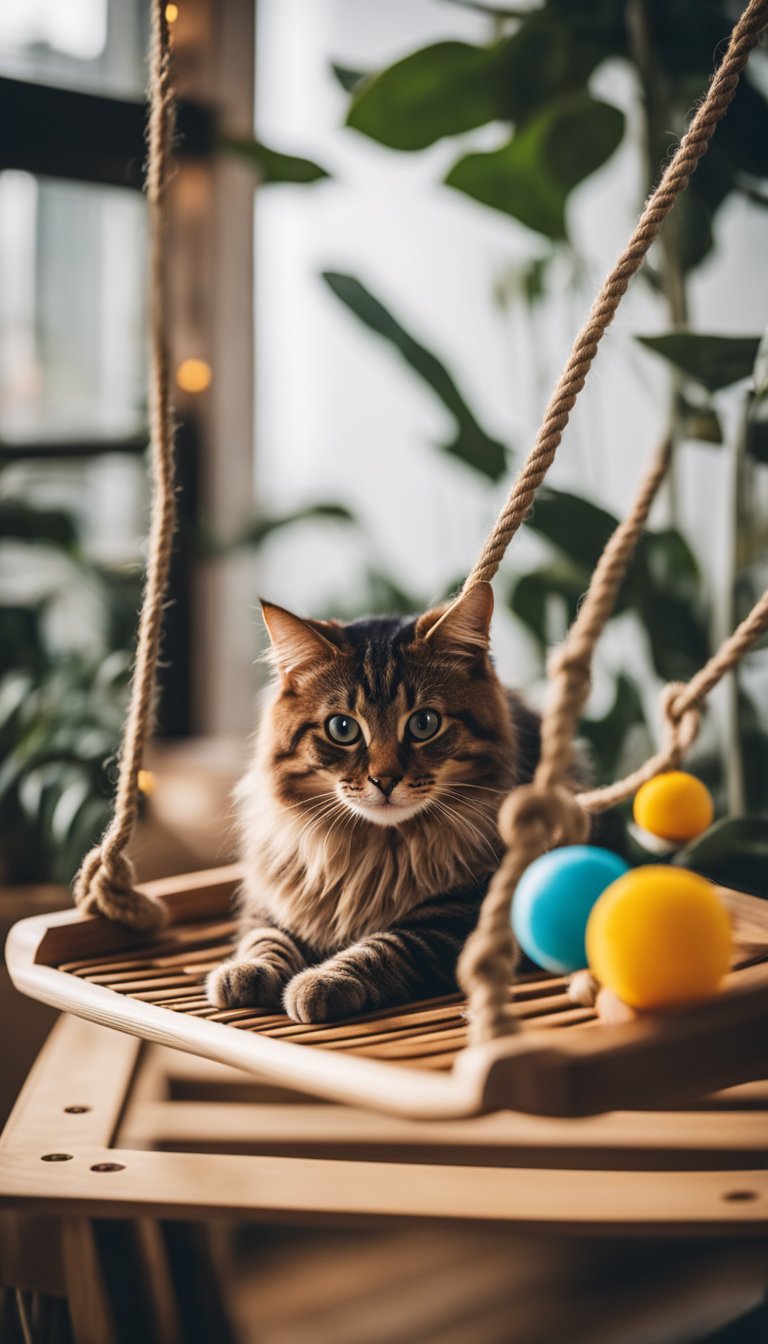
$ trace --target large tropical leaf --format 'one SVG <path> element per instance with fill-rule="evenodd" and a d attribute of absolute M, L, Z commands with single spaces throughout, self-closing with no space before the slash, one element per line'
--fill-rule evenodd
<path fill-rule="evenodd" d="M 760 343 L 760 336 L 723 336 L 680 331 L 658 336 L 638 336 L 639 342 L 674 365 L 680 371 L 703 386 L 708 392 L 715 392 L 752 375 Z"/>
<path fill-rule="evenodd" d="M 573 562 L 588 573 L 592 571 L 618 520 L 607 510 L 582 497 L 569 492 L 543 486 L 537 492 L 532 513 L 526 525 L 562 552 Z"/>
<path fill-rule="evenodd" d="M 567 238 L 566 207 L 570 191 L 605 163 L 619 145 L 623 136 L 624 118 L 618 108 L 577 93 L 547 108 L 525 124 L 505 146 L 495 151 L 469 154 L 459 160 L 447 174 L 446 183 L 486 205 L 507 213 L 537 232 L 555 240 Z"/>
<path fill-rule="evenodd" d="M 507 469 L 507 456 L 504 445 L 486 433 L 474 417 L 451 375 L 441 360 L 414 338 L 382 303 L 355 277 L 326 271 L 322 277 L 333 293 L 365 325 L 392 345 L 410 367 L 432 390 L 456 420 L 456 437 L 442 448 L 491 480 L 499 480 Z"/>
<path fill-rule="evenodd" d="M 554 638 L 561 637 L 575 618 L 579 602 L 588 587 L 589 575 L 586 569 L 563 556 L 558 556 L 550 562 L 514 578 L 509 593 L 508 602 L 510 609 L 534 636 L 543 654 Z M 559 632 L 553 632 L 553 610 L 558 607 L 563 629 Z"/>
<path fill-rule="evenodd" d="M 624 17 L 614 0 L 593 0 L 589 6 L 574 4 L 572 0 L 554 0 L 518 15 L 521 21 L 513 34 L 483 48 L 456 41 L 445 41 L 410 54 L 357 86 L 346 123 L 388 147 L 404 150 L 419 150 L 446 136 L 460 134 L 492 121 L 513 122 L 520 126 L 553 101 L 566 94 L 585 91 L 589 77 L 601 61 L 624 50 L 626 42 Z"/>
<path fill-rule="evenodd" d="M 503 60 L 506 42 L 478 48 L 458 41 L 446 41 L 412 53 L 392 66 L 364 81 L 356 91 L 347 116 L 347 125 L 394 149 L 419 151 L 444 136 L 458 134 L 496 119 L 505 103 L 506 78 Z"/>

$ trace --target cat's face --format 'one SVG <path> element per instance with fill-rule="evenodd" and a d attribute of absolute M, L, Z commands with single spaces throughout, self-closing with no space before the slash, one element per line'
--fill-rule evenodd
<path fill-rule="evenodd" d="M 449 607 L 415 618 L 380 618 L 347 623 L 305 621 L 271 604 L 262 604 L 281 686 L 271 708 L 273 784 L 278 797 L 301 816 L 339 820 L 349 814 L 378 825 L 398 827 L 426 811 L 450 824 L 451 815 L 494 811 L 500 799 L 499 774 L 511 757 L 510 727 L 503 693 L 488 656 L 488 634 L 492 608 L 491 586 L 479 583 Z"/>

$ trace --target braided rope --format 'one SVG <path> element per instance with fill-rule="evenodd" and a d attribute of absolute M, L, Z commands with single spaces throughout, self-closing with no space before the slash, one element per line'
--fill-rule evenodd
<path fill-rule="evenodd" d="M 661 752 L 640 771 L 611 787 L 576 798 L 568 786 L 575 730 L 590 687 L 590 672 L 594 646 L 615 606 L 616 597 L 670 459 L 671 443 L 664 443 L 642 483 L 628 518 L 615 529 L 593 574 L 587 594 L 567 638 L 550 663 L 551 688 L 542 721 L 540 761 L 532 783 L 510 793 L 500 808 L 498 824 L 507 851 L 489 886 L 475 930 L 465 946 L 458 967 L 459 982 L 468 995 L 471 1042 L 476 1045 L 517 1030 L 508 996 L 517 952 L 510 925 L 510 910 L 518 881 L 530 863 L 554 845 L 581 843 L 590 833 L 586 806 L 595 811 L 627 796 L 639 782 L 678 761 L 698 733 L 700 702 L 723 675 L 741 659 L 768 624 L 768 592 L 704 668 L 687 685 L 667 687 L 663 702 L 667 734 Z M 739 76 L 768 19 L 768 0 L 751 0 L 733 30 L 727 52 L 687 132 L 649 200 L 628 245 L 604 283 L 547 406 L 541 430 L 475 566 L 463 588 L 492 579 L 514 534 L 529 512 L 537 489 L 552 462 L 577 396 L 585 382 L 599 344 L 627 288 L 674 203 L 688 183 L 736 91 Z"/>
<path fill-rule="evenodd" d="M 164 262 L 165 194 L 169 173 L 174 104 L 170 70 L 170 41 L 163 0 L 152 0 L 147 185 L 150 222 L 151 354 L 150 373 L 150 427 L 153 492 L 147 567 L 129 709 L 123 733 L 116 801 L 112 820 L 100 844 L 88 854 L 76 879 L 74 893 L 79 907 L 142 930 L 156 928 L 166 920 L 163 906 L 136 889 L 134 867 L 125 852 L 134 828 L 139 800 L 138 778 L 153 719 L 156 673 L 175 522 L 173 427 L 169 358 L 166 342 L 167 281 Z"/>

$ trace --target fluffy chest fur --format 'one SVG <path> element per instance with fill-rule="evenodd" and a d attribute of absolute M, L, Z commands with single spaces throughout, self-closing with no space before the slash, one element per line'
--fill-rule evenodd
<path fill-rule="evenodd" d="M 258 760 L 240 786 L 240 809 L 245 867 L 244 912 L 249 919 L 258 919 L 261 912 L 323 954 L 347 945 L 372 932 L 386 930 L 428 897 L 469 889 L 480 890 L 498 863 L 501 850 L 495 819 L 497 794 L 490 794 L 488 803 L 471 801 L 465 816 L 426 816 L 394 829 L 375 826 L 353 816 L 326 823 L 278 801 Z"/>

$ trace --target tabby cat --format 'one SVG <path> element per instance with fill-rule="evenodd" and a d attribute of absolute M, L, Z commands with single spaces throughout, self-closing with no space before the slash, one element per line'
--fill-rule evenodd
<path fill-rule="evenodd" d="M 216 1007 L 281 1006 L 298 1022 L 322 1022 L 454 990 L 457 958 L 477 919 L 479 906 L 502 851 L 495 820 L 499 803 L 509 789 L 531 778 L 539 751 L 538 717 L 502 687 L 489 656 L 489 631 L 493 602 L 491 586 L 481 582 L 450 605 L 412 618 L 384 617 L 343 623 L 305 620 L 267 602 L 262 605 L 278 680 L 258 733 L 253 763 L 238 791 L 244 867 L 241 937 L 235 956 L 210 974 L 207 993 Z"/>

